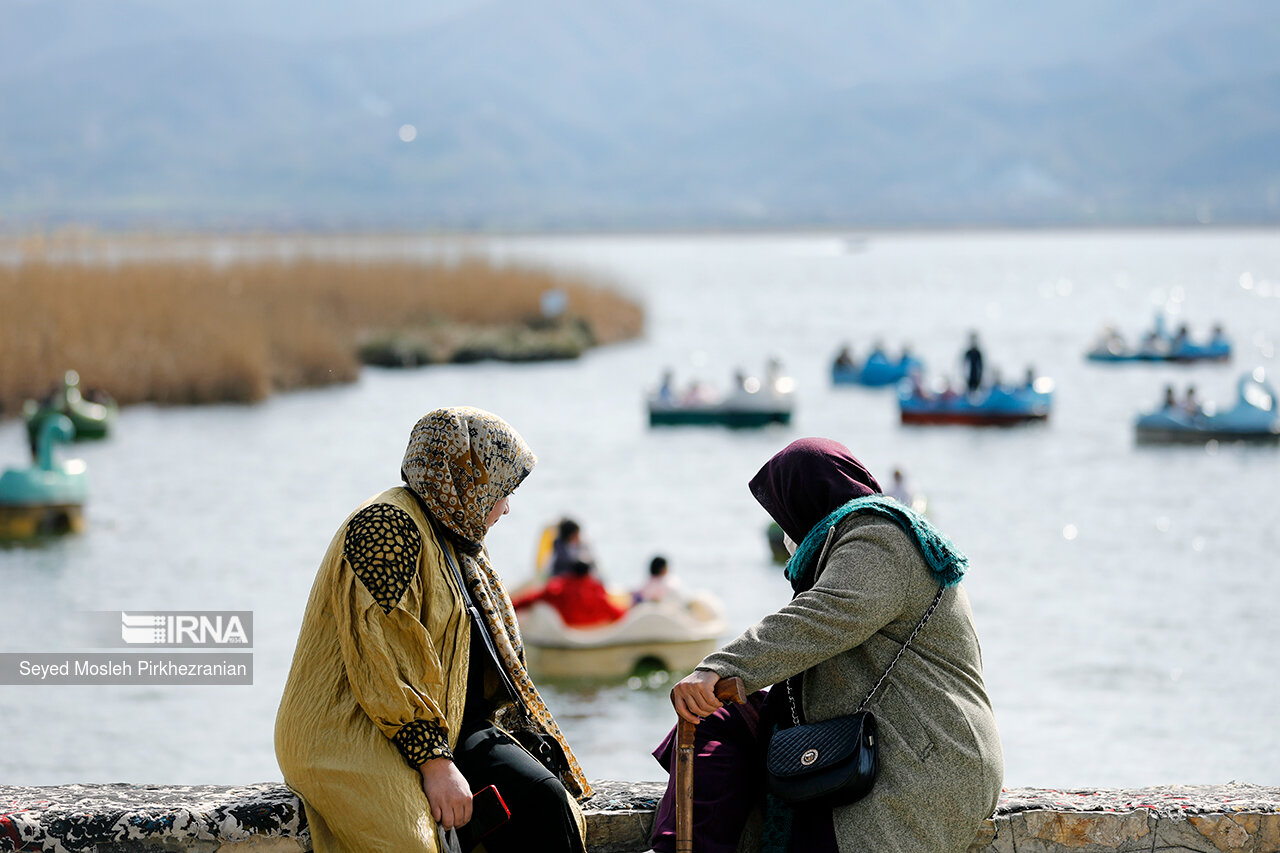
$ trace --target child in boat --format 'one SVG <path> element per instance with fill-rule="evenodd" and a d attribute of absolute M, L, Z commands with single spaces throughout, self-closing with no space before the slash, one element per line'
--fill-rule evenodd
<path fill-rule="evenodd" d="M 643 601 L 659 602 L 680 596 L 682 591 L 680 581 L 669 574 L 668 560 L 664 557 L 659 555 L 652 558 L 649 568 L 649 579 L 640 589 L 633 593 L 633 601 L 637 604 Z"/>
<path fill-rule="evenodd" d="M 564 518 L 559 524 L 556 538 L 553 544 L 550 566 L 550 573 L 553 577 L 571 573 L 574 565 L 579 562 L 587 562 L 590 572 L 594 570 L 595 560 L 590 547 L 583 538 L 580 524 L 571 518 Z"/>
<path fill-rule="evenodd" d="M 512 600 L 513 608 L 518 611 L 537 602 L 545 602 L 554 606 L 567 626 L 577 628 L 586 628 L 603 626 L 619 620 L 626 614 L 628 608 L 615 600 L 600 581 L 591 574 L 591 564 L 580 560 L 573 564 L 569 572 L 553 576 L 544 587 L 517 596 Z"/>

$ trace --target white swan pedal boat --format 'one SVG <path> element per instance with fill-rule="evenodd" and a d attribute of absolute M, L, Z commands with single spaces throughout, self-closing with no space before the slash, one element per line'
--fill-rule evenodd
<path fill-rule="evenodd" d="M 557 679 L 609 679 L 626 678 L 638 670 L 659 669 L 683 673 L 689 672 L 708 654 L 716 649 L 727 629 L 720 600 L 708 593 L 701 592 L 660 602 L 640 602 L 631 607 L 622 619 L 600 627 L 576 628 L 567 626 L 553 606 L 541 601 L 523 609 L 518 614 L 528 667 L 535 677 Z"/>

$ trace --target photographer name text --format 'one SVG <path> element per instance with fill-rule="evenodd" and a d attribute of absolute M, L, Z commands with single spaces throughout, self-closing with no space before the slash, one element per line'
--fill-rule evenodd
<path fill-rule="evenodd" d="M 252 653 L 218 654 L 189 653 L 185 654 L 64 654 L 52 653 L 26 654 L 0 653 L 0 684 L 18 685 L 125 684 L 252 684 Z"/>

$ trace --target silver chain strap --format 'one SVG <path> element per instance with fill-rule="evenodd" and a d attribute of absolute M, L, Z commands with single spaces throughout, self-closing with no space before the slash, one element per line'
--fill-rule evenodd
<path fill-rule="evenodd" d="M 940 587 L 931 604 L 920 621 L 900 648 L 894 658 L 857 708 L 854 713 L 862 712 L 880 688 L 903 655 L 937 608 L 946 589 L 945 585 Z M 789 701 L 793 725 L 800 725 L 799 717 L 794 694 L 791 689 L 790 678 L 785 683 Z"/>

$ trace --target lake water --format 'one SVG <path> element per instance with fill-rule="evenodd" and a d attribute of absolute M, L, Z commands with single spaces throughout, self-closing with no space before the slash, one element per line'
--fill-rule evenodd
<path fill-rule="evenodd" d="M 83 610 L 252 609 L 255 621 L 255 684 L 250 687 L 0 687 L 0 783 L 238 783 L 279 779 L 271 744 L 273 719 L 313 574 L 336 526 L 357 503 L 395 482 L 408 430 L 422 413 L 439 405 L 472 404 L 503 414 L 527 437 L 541 461 L 489 538 L 495 564 L 515 583 L 529 575 L 539 529 L 566 512 L 580 518 L 611 582 L 638 586 L 651 555 L 663 552 L 687 585 L 711 589 L 724 600 L 735 632 L 786 601 L 790 590 L 768 558 L 761 511 L 744 485 L 763 460 L 797 436 L 822 435 L 842 440 L 883 479 L 898 465 L 929 498 L 931 517 L 970 555 L 969 589 L 983 646 L 988 686 L 1004 740 L 1007 786 L 1097 786 L 1244 781 L 1280 785 L 1279 558 L 1280 448 L 1134 446 L 1132 418 L 1157 402 L 1165 383 L 1194 384 L 1202 400 L 1231 404 L 1238 375 L 1259 365 L 1274 371 L 1280 326 L 1280 235 L 1270 231 L 809 235 L 473 238 L 466 250 L 584 270 L 613 281 L 645 303 L 646 338 L 595 352 L 575 363 L 452 366 L 403 372 L 366 370 L 355 385 L 281 395 L 256 406 L 126 409 L 111 440 L 77 448 L 93 477 L 89 532 L 44 548 L 0 550 L 0 652 L 81 650 Z M 969 328 L 981 330 L 989 363 L 1013 378 L 1031 364 L 1057 382 L 1049 423 L 1003 430 L 900 426 L 891 392 L 830 387 L 827 366 L 840 343 L 910 342 L 932 371 L 958 372 L 958 356 Z M 545 694 L 592 778 L 661 779 L 664 774 L 648 754 L 674 720 L 663 685 L 545 688 Z M 737 366 L 757 372 L 775 354 L 799 386 L 795 424 L 756 431 L 648 428 L 641 396 L 665 367 L 724 385 Z M 1081 355 L 1106 321 L 1133 337 L 1164 307 L 1202 336 L 1213 322 L 1223 322 L 1238 348 L 1230 366 L 1093 366 Z M 457 249 L 425 240 L 330 244 L 329 251 L 432 253 Z M 23 459 L 21 426 L 0 423 L 0 465 Z"/>

